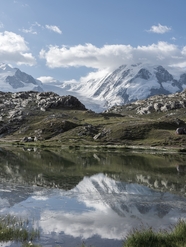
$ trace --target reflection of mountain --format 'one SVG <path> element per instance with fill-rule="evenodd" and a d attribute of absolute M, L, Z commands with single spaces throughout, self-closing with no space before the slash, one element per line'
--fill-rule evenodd
<path fill-rule="evenodd" d="M 0 184 L 0 211 L 4 209 L 6 207 L 11 207 L 15 205 L 16 204 L 18 204 L 30 197 L 30 195 L 31 195 L 37 191 L 39 191 L 42 189 L 37 187 L 22 186 L 12 185 L 4 184 Z"/>
<path fill-rule="evenodd" d="M 178 196 L 166 193 L 157 192 L 139 184 L 127 183 L 116 181 L 107 177 L 102 174 L 101 174 L 90 177 L 92 178 L 85 177 L 82 182 L 78 184 L 74 190 L 78 196 L 79 200 L 84 202 L 87 206 L 91 207 L 98 208 L 104 207 L 109 208 L 116 212 L 119 216 L 125 217 L 137 214 L 136 217 L 142 217 L 147 214 L 152 214 L 158 218 L 162 218 L 169 214 L 173 209 L 173 208 L 178 206 L 175 203 Z M 183 207 L 182 212 L 186 213 L 186 208 Z M 184 204 L 186 201 L 184 198 L 183 201 Z"/>
<path fill-rule="evenodd" d="M 56 241 L 64 246 L 70 246 L 67 239 L 72 238 L 76 238 L 78 244 L 83 238 L 88 245 L 101 246 L 110 246 L 104 243 L 105 239 L 112 241 L 116 240 L 121 241 L 134 227 L 151 226 L 155 229 L 167 229 L 180 218 L 186 218 L 186 199 L 169 193 L 156 192 L 144 186 L 133 183 L 127 183 L 114 180 L 102 174 L 98 174 L 89 178 L 85 177 L 74 189 L 68 191 L 64 191 L 57 189 L 45 189 L 36 192 L 25 200 L 17 204 L 6 210 L 7 205 L 4 205 L 4 213 L 8 212 L 27 215 L 27 216 L 35 219 L 35 225 L 42 230 L 41 242 L 47 239 L 51 241 Z M 121 242 L 117 242 L 116 246 L 121 246 Z"/>
<path fill-rule="evenodd" d="M 13 148 L 0 149 L 0 179 L 2 183 L 12 183 L 26 186 L 29 185 L 37 185 L 43 187 L 50 187 L 61 188 L 67 190 L 74 188 L 83 178 L 85 176 L 91 176 L 98 173 L 103 173 L 112 178 L 123 181 L 142 184 L 151 188 L 163 191 L 168 191 L 185 194 L 186 193 L 185 180 L 185 174 L 181 175 L 176 169 L 176 164 L 182 164 L 186 163 L 186 159 L 184 154 L 146 154 L 130 152 L 92 152 L 90 151 L 82 152 L 74 150 L 63 150 L 59 149 L 53 150 L 31 149 Z"/>
<path fill-rule="evenodd" d="M 45 150 L 39 150 L 31 148 L 27 150 L 19 148 L 3 149 L 2 147 L 0 150 L 0 178 L 2 183 L 16 184 L 22 186 L 33 185 L 37 185 L 43 187 L 56 187 L 60 188 L 69 189 L 73 188 L 83 178 L 83 174 L 78 174 L 72 171 L 76 165 L 75 160 L 70 160 L 62 155 L 58 155 L 52 152 Z"/>

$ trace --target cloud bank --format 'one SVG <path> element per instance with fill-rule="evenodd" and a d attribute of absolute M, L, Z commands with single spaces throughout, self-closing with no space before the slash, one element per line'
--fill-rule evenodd
<path fill-rule="evenodd" d="M 0 33 L 0 62 L 11 63 L 15 63 L 18 65 L 24 64 L 32 66 L 33 65 L 37 62 L 31 53 L 28 53 L 29 49 L 23 37 L 12 32 L 5 31 Z"/>
<path fill-rule="evenodd" d="M 162 66 L 166 66 L 180 68 L 186 68 L 186 46 L 180 49 L 177 45 L 161 41 L 156 44 L 152 44 L 147 46 L 140 46 L 134 47 L 130 45 L 105 45 L 100 48 L 95 46 L 91 44 L 79 45 L 70 47 L 66 46 L 58 47 L 60 46 L 49 46 L 48 49 L 42 49 L 40 52 L 40 58 L 45 59 L 46 61 L 46 65 L 51 68 L 57 68 L 78 67 L 83 66 L 94 69 L 99 70 L 108 69 L 111 71 L 119 66 L 123 64 L 135 64 L 141 62 L 151 64 L 161 64 Z"/>

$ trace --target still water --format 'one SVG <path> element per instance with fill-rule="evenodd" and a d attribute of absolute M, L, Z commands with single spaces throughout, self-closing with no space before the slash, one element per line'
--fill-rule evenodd
<path fill-rule="evenodd" d="M 38 242 L 44 246 L 61 246 L 66 247 L 81 246 L 82 242 L 89 246 L 101 247 L 108 246 L 121 247 L 128 234 L 135 228 L 151 227 L 155 230 L 162 229 L 169 229 L 181 218 L 186 219 L 186 175 L 184 169 L 177 171 L 176 166 L 186 164 L 186 154 L 177 154 L 134 152 L 118 151 L 118 150 L 97 152 L 98 150 L 85 151 L 56 149 L 50 150 L 35 149 L 11 148 L 2 148 L 0 152 L 0 214 L 12 214 L 29 220 L 34 227 L 40 230 L 41 235 Z M 8 242 L 0 246 L 17 246 L 16 243 Z"/>

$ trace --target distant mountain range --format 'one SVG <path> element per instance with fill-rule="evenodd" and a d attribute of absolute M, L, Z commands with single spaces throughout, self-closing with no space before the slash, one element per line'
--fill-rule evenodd
<path fill-rule="evenodd" d="M 130 65 L 123 65 L 111 73 L 106 75 L 102 78 L 91 79 L 91 80 L 80 82 L 79 85 L 72 86 L 72 90 L 80 93 L 83 92 L 91 98 L 98 99 L 103 102 L 104 101 L 108 107 L 116 105 L 126 104 L 140 99 L 144 99 L 154 95 L 167 94 L 165 95 L 183 91 L 186 87 L 186 73 L 181 74 L 178 79 L 177 79 L 163 67 L 161 65 L 153 66 L 145 65 L 141 63 L 140 64 Z"/>
<path fill-rule="evenodd" d="M 97 74 L 93 74 L 91 79 L 90 77 L 80 79 L 79 83 L 74 83 L 68 82 L 55 85 L 53 83 L 45 84 L 29 75 L 16 68 L 13 68 L 6 64 L 0 64 L 0 91 L 9 92 L 27 91 L 31 90 L 36 91 L 52 91 L 62 95 L 67 95 L 69 94 L 79 98 L 87 107 L 87 108 L 100 110 L 106 108 L 116 105 L 126 104 L 140 99 L 144 99 L 154 95 L 165 94 L 165 95 L 183 91 L 186 87 L 186 73 L 182 73 L 177 79 L 170 72 L 160 65 L 152 66 L 141 64 L 129 65 L 123 65 L 111 73 L 107 73 L 97 76 Z"/>
<path fill-rule="evenodd" d="M 62 88 L 59 84 L 55 85 L 52 83 L 45 84 L 38 80 L 16 68 L 12 68 L 12 67 L 4 63 L 0 63 L 0 91 L 7 92 L 12 92 L 29 91 L 48 92 L 46 91 L 54 92 L 60 95 L 61 96 L 71 95 L 76 97 L 80 99 L 83 104 L 85 104 L 88 109 L 91 109 L 99 112 L 103 110 L 99 103 L 90 98 L 88 98 L 84 95 L 82 95 L 75 91 L 68 91 L 68 87 L 66 86 Z M 71 84 L 70 87 L 71 89 Z"/>

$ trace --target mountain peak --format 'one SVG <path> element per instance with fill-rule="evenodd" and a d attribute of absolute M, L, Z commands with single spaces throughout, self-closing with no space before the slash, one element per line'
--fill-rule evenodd
<path fill-rule="evenodd" d="M 10 65 L 4 63 L 0 63 L 0 85 L 1 91 L 7 92 L 7 91 L 11 92 L 24 91 L 28 91 L 32 90 L 43 91 L 41 87 L 42 85 L 42 83 L 32 77 L 32 76 L 25 73 L 20 70 L 21 69 L 11 67 Z"/>
<path fill-rule="evenodd" d="M 9 65 L 4 63 L 0 63 L 0 72 L 11 71 L 14 69 Z"/>
<path fill-rule="evenodd" d="M 166 69 L 161 66 L 159 66 L 156 68 L 155 69 L 156 76 L 158 80 L 160 83 L 169 81 L 173 81 L 173 77 Z"/>

